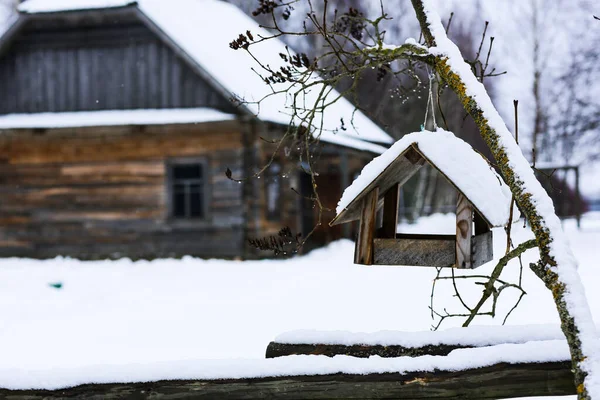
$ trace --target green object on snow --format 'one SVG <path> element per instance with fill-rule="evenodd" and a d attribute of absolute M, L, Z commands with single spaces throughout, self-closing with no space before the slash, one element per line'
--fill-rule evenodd
<path fill-rule="evenodd" d="M 57 289 L 61 289 L 63 285 L 62 282 L 57 282 L 53 283 L 49 283 L 49 286 L 54 288 Z"/>

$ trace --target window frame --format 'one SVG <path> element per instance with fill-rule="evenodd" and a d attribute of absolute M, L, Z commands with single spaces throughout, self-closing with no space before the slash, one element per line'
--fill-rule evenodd
<path fill-rule="evenodd" d="M 174 158 L 166 160 L 165 165 L 166 171 L 167 217 L 168 220 L 186 223 L 205 222 L 209 221 L 209 216 L 211 196 L 210 189 L 210 181 L 211 175 L 208 160 L 203 157 L 194 157 L 192 158 Z M 183 216 L 178 216 L 174 215 L 175 210 L 175 206 L 173 198 L 174 194 L 174 188 L 176 181 L 174 177 L 174 171 L 177 166 L 183 166 L 186 165 L 200 165 L 202 169 L 202 173 L 203 177 L 200 183 L 202 190 L 202 196 L 203 200 L 202 209 L 202 216 L 198 217 Z"/>

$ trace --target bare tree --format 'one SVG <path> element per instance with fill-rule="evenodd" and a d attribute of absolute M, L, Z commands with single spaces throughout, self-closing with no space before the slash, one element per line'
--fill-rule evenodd
<path fill-rule="evenodd" d="M 549 133 L 552 137 L 553 153 L 562 157 L 562 162 L 569 163 L 576 163 L 597 160 L 600 156 L 599 144 L 600 140 L 598 133 L 600 126 L 600 103 L 597 97 L 600 86 L 597 79 L 600 74 L 600 49 L 594 44 L 600 42 L 600 29 L 592 29 L 594 20 L 590 17 L 580 22 L 590 28 L 586 35 L 588 39 L 573 43 L 568 55 L 568 61 L 563 72 L 559 77 L 552 91 L 552 98 L 561 100 L 554 104 L 552 110 L 553 116 L 549 129 Z"/>
<path fill-rule="evenodd" d="M 600 52 L 595 44 L 600 40 L 600 34 L 592 28 L 591 3 L 584 0 L 567 1 L 563 0 L 530 0 L 521 17 L 530 28 L 525 36 L 528 38 L 531 58 L 532 74 L 533 125 L 532 134 L 532 160 L 551 161 L 557 163 L 579 163 L 598 154 L 590 150 L 591 132 L 598 126 L 599 114 L 598 102 L 592 99 L 600 88 L 594 78 L 600 70 L 598 63 Z"/>

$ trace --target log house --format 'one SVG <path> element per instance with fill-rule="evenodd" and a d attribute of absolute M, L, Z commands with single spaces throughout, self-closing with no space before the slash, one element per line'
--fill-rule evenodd
<path fill-rule="evenodd" d="M 315 210 L 303 199 L 310 191 L 307 176 L 292 158 L 280 157 L 261 178 L 237 182 L 227 178 L 225 172 L 229 167 L 234 177 L 249 176 L 269 160 L 274 150 L 264 137 L 281 137 L 288 127 L 283 118 L 270 117 L 244 104 L 236 107 L 229 98 L 247 91 L 236 75 L 252 74 L 249 55 L 228 49 L 227 43 L 236 36 L 213 37 L 205 30 L 208 22 L 217 21 L 235 32 L 261 28 L 234 6 L 217 0 L 173 0 L 164 13 L 151 2 L 114 1 L 102 9 L 82 1 L 65 4 L 30 0 L 20 5 L 19 17 L 0 39 L 0 160 L 0 257 L 50 258 L 60 255 L 88 259 L 130 257 L 136 259 L 184 256 L 246 258 L 269 256 L 247 246 L 250 238 L 273 234 L 285 226 L 301 234 L 310 231 L 316 222 Z M 320 184 L 322 199 L 331 210 L 353 175 L 391 142 L 391 138 L 363 115 L 358 114 L 369 135 L 347 132 L 321 136 Z M 318 246 L 350 234 L 349 229 L 322 227 L 316 231 L 310 246 Z M 203 47 L 224 48 L 220 56 L 202 53 Z M 353 111 L 353 107 L 343 98 L 338 106 Z M 182 36 L 183 27 L 192 35 Z M 324 222 L 335 216 L 326 214 Z"/>

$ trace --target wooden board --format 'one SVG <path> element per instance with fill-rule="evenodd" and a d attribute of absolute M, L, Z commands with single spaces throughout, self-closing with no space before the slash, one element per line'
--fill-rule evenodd
<path fill-rule="evenodd" d="M 472 237 L 472 242 L 471 246 L 472 254 L 472 268 L 476 268 L 492 260 L 493 258 L 493 234 L 491 230 L 487 232 L 483 233 Z"/>
<path fill-rule="evenodd" d="M 385 238 L 395 238 L 398 221 L 398 205 L 400 184 L 395 184 L 385 193 L 384 198 L 383 220 L 380 237 Z"/>
<path fill-rule="evenodd" d="M 381 265 L 431 266 L 436 267 L 450 267 L 454 265 L 455 261 L 455 244 L 456 240 L 454 235 L 405 235 L 397 234 L 395 239 L 386 239 L 378 238 L 374 239 L 374 265 Z"/>
<path fill-rule="evenodd" d="M 374 265 L 381 265 L 431 266 L 436 267 L 455 267 L 456 237 L 452 235 L 396 234 L 396 239 L 378 237 L 374 239 Z M 479 267 L 493 259 L 493 239 L 492 230 L 487 232 L 471 237 L 471 268 Z M 380 229 L 377 236 L 381 235 L 382 230 Z"/>
<path fill-rule="evenodd" d="M 373 263 L 373 239 L 375 235 L 375 230 L 377 203 L 379 188 L 376 187 L 364 198 L 356 247 L 354 262 L 355 264 L 372 265 Z"/>
<path fill-rule="evenodd" d="M 206 155 L 214 152 L 232 149 L 242 149 L 241 134 L 230 124 L 217 124 L 177 125 L 150 127 L 107 127 L 55 130 L 42 134 L 36 134 L 31 131 L 2 132 L 0 139 L 0 157 L 8 164 L 60 164 L 83 162 L 87 163 L 163 159 L 167 157 L 177 157 Z M 219 135 L 219 140 L 215 140 L 215 135 Z"/>
<path fill-rule="evenodd" d="M 131 399 L 158 398 L 167 400 L 176 399 L 385 399 L 429 399 L 436 398 L 459 399 L 490 399 L 535 396 L 555 396 L 576 394 L 570 360 L 560 362 L 521 364 L 499 364 L 487 367 L 460 371 L 412 372 L 371 374 L 367 375 L 339 374 L 312 376 L 291 376 L 242 379 L 166 381 L 139 383 L 91 384 L 58 390 L 12 390 L 0 389 L 0 397 L 15 400 L 47 400 L 71 398 L 84 399 Z"/>

